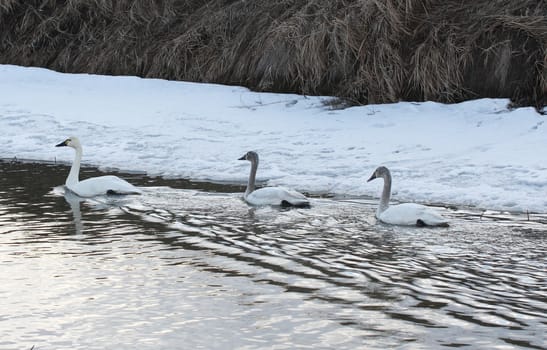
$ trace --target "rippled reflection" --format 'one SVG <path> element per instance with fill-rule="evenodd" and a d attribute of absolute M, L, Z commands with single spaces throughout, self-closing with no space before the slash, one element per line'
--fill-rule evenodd
<path fill-rule="evenodd" d="M 545 348 L 545 330 L 547 322 L 545 217 L 515 215 L 444 210 L 453 220 L 453 227 L 438 229 L 397 228 L 377 223 L 374 218 L 375 201 L 355 200 L 313 199 L 311 209 L 285 210 L 249 207 L 241 199 L 242 187 L 152 179 L 136 175 L 124 175 L 145 188 L 142 196 L 78 198 L 57 185 L 64 183 L 67 167 L 51 165 L 0 162 L 0 333 L 0 348 L 72 349 L 137 348 L 205 348 L 210 349 L 253 348 L 429 348 L 450 347 L 493 348 Z M 94 175 L 94 169 L 84 169 L 84 177 Z"/>

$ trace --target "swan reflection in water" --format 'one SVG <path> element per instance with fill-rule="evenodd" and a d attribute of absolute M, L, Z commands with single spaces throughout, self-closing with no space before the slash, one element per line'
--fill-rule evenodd
<path fill-rule="evenodd" d="M 110 195 L 98 196 L 91 198 L 84 198 L 79 196 L 64 186 L 58 186 L 54 188 L 53 193 L 60 196 L 63 196 L 65 200 L 68 204 L 73 217 L 74 228 L 75 228 L 74 234 L 78 235 L 86 233 L 83 221 L 81 205 L 84 203 L 93 209 L 102 211 L 116 209 L 124 210 L 125 206 L 135 206 L 135 203 L 128 200 L 127 196 Z"/>

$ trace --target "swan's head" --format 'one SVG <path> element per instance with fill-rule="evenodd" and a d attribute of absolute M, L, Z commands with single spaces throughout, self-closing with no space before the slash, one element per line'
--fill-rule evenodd
<path fill-rule="evenodd" d="M 81 148 L 81 145 L 78 138 L 73 136 L 66 139 L 66 140 L 56 145 L 56 147 L 60 147 L 67 146 L 76 149 Z"/>
<path fill-rule="evenodd" d="M 388 178 L 390 177 L 390 173 L 387 167 L 383 166 L 379 166 L 381 167 L 378 167 L 367 181 L 368 182 L 369 182 L 377 178 Z"/>
<path fill-rule="evenodd" d="M 240 158 L 237 160 L 247 160 L 253 162 L 258 162 L 258 155 L 257 153 L 253 151 L 250 151 L 248 152 Z"/>

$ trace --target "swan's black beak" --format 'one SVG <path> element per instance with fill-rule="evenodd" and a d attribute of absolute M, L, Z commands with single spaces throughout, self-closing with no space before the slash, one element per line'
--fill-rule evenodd
<path fill-rule="evenodd" d="M 56 145 L 55 147 L 58 147 L 67 146 L 68 140 L 68 139 Z"/>
<path fill-rule="evenodd" d="M 373 173 L 371 177 L 366 181 L 369 182 L 377 178 L 376 175 L 376 173 Z"/>
<path fill-rule="evenodd" d="M 246 160 L 246 155 L 243 156 L 237 160 Z"/>

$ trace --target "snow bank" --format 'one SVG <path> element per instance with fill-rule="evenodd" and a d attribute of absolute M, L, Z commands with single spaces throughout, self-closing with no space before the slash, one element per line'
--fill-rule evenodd
<path fill-rule="evenodd" d="M 288 94 L 258 93 L 239 87 L 122 77 L 56 73 L 45 69 L 0 65 L 0 158 L 23 158 L 72 161 L 73 152 L 53 146 L 69 136 L 79 136 L 84 148 L 84 163 L 106 169 L 113 168 L 140 171 L 153 175 L 238 183 L 246 183 L 250 164 L 236 160 L 248 150 L 256 150 L 260 156 L 258 179 L 272 185 L 283 185 L 311 193 L 330 193 L 353 196 L 379 196 L 381 181 L 366 183 L 367 179 L 378 165 L 386 165 L 392 170 L 394 200 L 472 206 L 497 210 L 547 212 L 547 163 L 544 153 L 547 148 L 547 126 L 543 117 L 530 107 L 509 111 L 504 99 L 485 99 L 450 105 L 429 102 L 363 106 L 334 111 L 325 106 L 328 97 L 310 97 Z"/>

